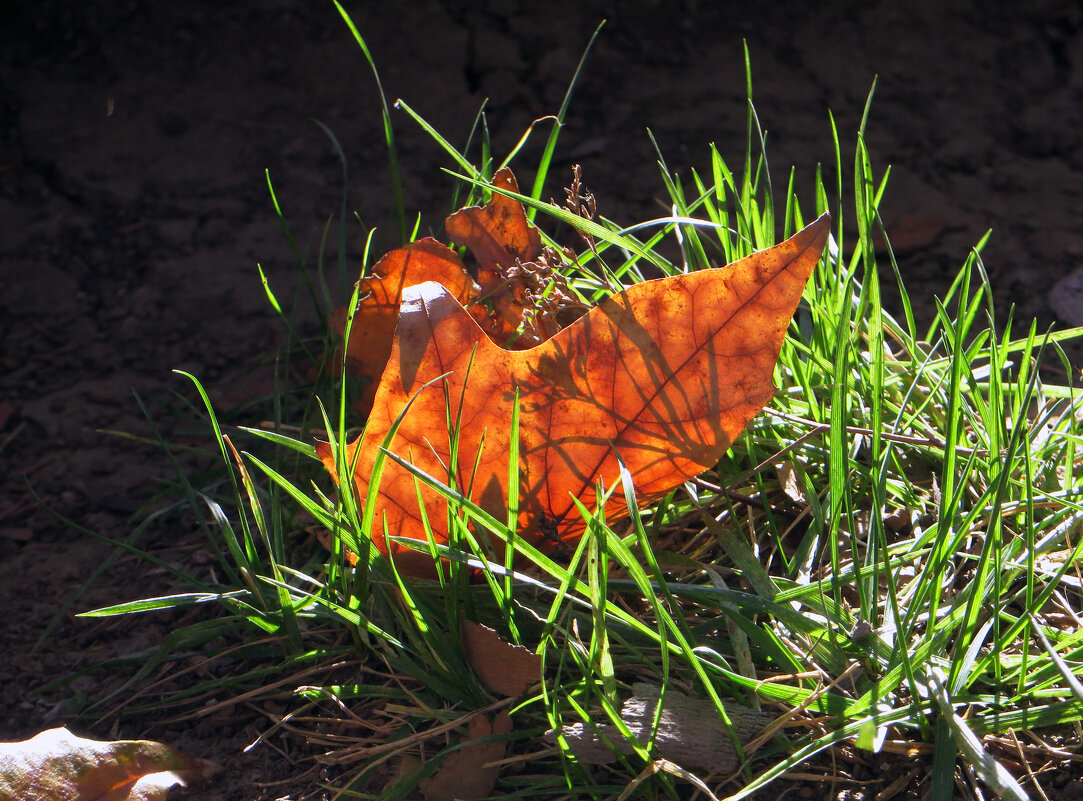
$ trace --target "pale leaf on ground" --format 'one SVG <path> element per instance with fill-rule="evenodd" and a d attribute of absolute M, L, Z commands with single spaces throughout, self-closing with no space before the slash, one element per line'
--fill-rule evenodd
<path fill-rule="evenodd" d="M 144 740 L 98 741 L 78 737 L 63 727 L 42 732 L 27 741 L 0 744 L 0 801 L 140 801 L 163 801 L 171 788 L 198 784 L 221 769 L 215 763 L 183 754 L 157 742 Z"/>
<path fill-rule="evenodd" d="M 728 729 L 710 700 L 691 697 L 671 689 L 666 694 L 652 754 L 655 759 L 663 759 L 687 768 L 702 768 L 714 773 L 723 773 L 735 770 L 737 757 Z M 594 727 L 579 723 L 562 726 L 561 734 L 568 743 L 572 754 L 581 762 L 591 764 L 606 764 L 615 760 L 617 753 L 632 754 L 633 747 L 614 724 L 600 724 Z M 649 742 L 660 696 L 659 687 L 638 682 L 633 685 L 634 695 L 624 702 L 621 712 L 621 719 L 639 743 L 644 746 Z M 740 740 L 746 743 L 771 721 L 767 715 L 734 703 L 725 703 L 726 712 Z M 556 733 L 550 731 L 546 738 L 556 741 Z"/>

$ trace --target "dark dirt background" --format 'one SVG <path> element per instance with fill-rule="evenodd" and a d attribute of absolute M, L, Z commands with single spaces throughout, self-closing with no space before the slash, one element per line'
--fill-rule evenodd
<path fill-rule="evenodd" d="M 190 390 L 170 369 L 188 369 L 208 383 L 225 406 L 269 388 L 271 369 L 246 370 L 283 341 L 283 331 L 262 295 L 256 262 L 287 297 L 296 282 L 291 257 L 269 202 L 262 171 L 269 168 L 289 223 L 312 261 L 325 222 L 341 204 L 341 164 L 316 117 L 333 131 L 349 159 L 349 208 L 389 231 L 390 186 L 377 97 L 363 57 L 330 3 L 287 0 L 259 3 L 0 1 L 0 611 L 0 739 L 21 738 L 65 720 L 81 696 L 97 697 L 100 678 L 81 677 L 68 688 L 31 696 L 41 684 L 109 657 L 153 647 L 170 625 L 152 616 L 105 625 L 65 616 L 41 649 L 30 650 L 55 614 L 112 549 L 58 523 L 37 504 L 27 483 L 56 511 L 105 536 L 121 539 L 170 466 L 158 450 L 100 432 L 103 428 L 149 434 L 131 390 L 159 409 L 172 391 Z M 604 214 L 625 223 L 660 215 L 663 192 L 646 128 L 653 130 L 671 169 L 705 164 L 709 141 L 734 163 L 743 155 L 745 122 L 742 38 L 751 47 L 757 111 L 767 130 L 776 184 L 792 163 L 808 199 L 816 162 L 833 163 L 826 110 L 835 112 L 848 165 L 858 122 L 873 76 L 880 76 L 867 134 L 876 169 L 894 164 L 884 212 L 914 304 L 923 316 L 986 228 L 995 232 L 984 257 L 1001 311 L 1014 302 L 1017 318 L 1083 325 L 1083 10 L 1077 2 L 920 2 L 776 3 L 642 2 L 638 3 L 433 0 L 401 4 L 346 2 L 377 61 L 389 99 L 404 98 L 453 142 L 462 143 L 483 97 L 498 156 L 507 151 L 533 119 L 556 111 L 588 36 L 608 17 L 575 93 L 548 194 L 558 197 L 570 163 L 579 162 Z M 242 707 L 211 719 L 166 724 L 150 716 L 75 725 L 92 735 L 159 738 L 229 765 L 225 777 L 199 797 L 300 799 L 301 787 L 257 785 L 298 771 L 285 755 L 304 755 L 285 738 L 242 755 L 239 750 L 269 725 L 267 717 Z M 409 206 L 435 226 L 446 211 L 452 182 L 438 171 L 449 163 L 439 148 L 401 112 L 394 113 Z M 169 591 L 163 574 L 123 556 L 74 605 L 81 609 Z M 199 545 L 192 523 L 170 519 L 152 527 L 141 542 L 169 561 Z M 532 164 L 545 133 L 517 163 Z"/>

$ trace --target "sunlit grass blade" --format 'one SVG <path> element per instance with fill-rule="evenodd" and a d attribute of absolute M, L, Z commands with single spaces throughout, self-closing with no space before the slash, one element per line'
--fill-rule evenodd
<path fill-rule="evenodd" d="M 574 89 L 577 84 L 587 58 L 598 36 L 605 24 L 605 19 L 597 26 L 582 53 L 555 118 L 555 122 L 539 159 L 534 182 L 530 193 L 532 197 L 540 199 L 559 136 L 567 115 Z M 529 219 L 534 220 L 536 209 L 532 208 L 527 211 Z"/>
<path fill-rule="evenodd" d="M 391 173 L 393 198 L 392 213 L 398 224 L 400 244 L 407 242 L 407 232 L 404 196 L 402 186 L 401 171 L 388 104 L 375 62 L 365 40 L 348 13 L 337 0 L 333 0 L 336 8 L 361 49 L 374 77 L 380 99 L 385 140 L 388 150 L 388 155 Z"/>

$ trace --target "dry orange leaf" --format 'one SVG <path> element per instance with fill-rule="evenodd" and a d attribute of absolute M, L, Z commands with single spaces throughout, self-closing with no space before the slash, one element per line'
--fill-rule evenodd
<path fill-rule="evenodd" d="M 490 690 L 506 697 L 517 697 L 541 679 L 541 656 L 524 647 L 515 645 L 503 639 L 493 628 L 464 619 L 460 622 L 460 636 L 467 660 L 482 683 Z"/>
<path fill-rule="evenodd" d="M 493 307 L 493 317 L 490 323 L 494 339 L 498 342 L 507 340 L 519 328 L 526 305 L 505 279 L 506 268 L 518 263 L 535 262 L 541 253 L 541 235 L 527 217 L 520 201 L 493 191 L 493 196 L 485 206 L 469 206 L 454 213 L 444 222 L 444 232 L 460 245 L 466 245 L 478 263 L 478 282 L 481 286 L 482 295 Z M 509 168 L 503 167 L 493 175 L 493 188 L 519 193 L 519 184 Z M 538 340 L 527 339 L 520 344 L 527 346 L 537 344 Z"/>
<path fill-rule="evenodd" d="M 469 248 L 479 264 L 479 281 L 484 291 L 490 291 L 501 278 L 495 268 L 513 264 L 518 260 L 525 263 L 535 261 L 541 252 L 541 242 L 539 230 L 530 223 L 520 201 L 494 191 L 489 203 L 483 207 L 466 207 L 450 215 L 445 222 L 445 230 L 452 240 Z M 518 193 L 518 185 L 511 170 L 506 167 L 497 171 L 492 180 L 493 189 Z"/>
<path fill-rule="evenodd" d="M 525 313 L 532 305 L 520 276 L 513 278 L 518 273 L 529 272 L 545 262 L 539 230 L 529 221 L 519 200 L 501 194 L 499 190 L 518 193 L 518 185 L 511 170 L 505 166 L 496 172 L 491 183 L 494 189 L 489 203 L 483 207 L 466 207 L 450 215 L 445 221 L 445 230 L 452 240 L 469 248 L 477 263 L 477 273 L 483 299 L 492 307 L 492 317 L 481 321 L 496 342 L 512 342 L 513 349 L 524 349 L 539 344 L 556 330 L 540 331 L 522 330 Z"/>
<path fill-rule="evenodd" d="M 199 783 L 220 770 L 215 763 L 187 756 L 157 742 L 140 740 L 105 742 L 77 737 L 63 727 L 45 731 L 26 741 L 0 744 L 0 799 L 35 799 L 39 801 L 164 801 L 170 788 Z"/>
<path fill-rule="evenodd" d="M 344 463 L 357 463 L 353 478 L 360 498 L 365 498 L 378 449 L 399 413 L 412 401 L 389 449 L 440 480 L 452 480 L 473 501 L 498 519 L 506 518 L 509 440 L 516 391 L 520 405 L 519 536 L 542 547 L 577 538 L 586 528 L 572 498 L 594 508 L 596 483 L 611 487 L 619 478 L 618 456 L 629 469 L 641 501 L 650 502 L 713 465 L 774 394 L 772 374 L 788 325 L 830 230 L 826 214 L 789 240 L 724 267 L 639 283 L 613 295 L 542 344 L 527 350 L 507 351 L 494 343 L 445 287 L 432 281 L 405 289 L 390 360 L 383 372 L 364 436 L 349 445 Z M 426 540 L 418 496 L 437 542 L 447 542 L 447 503 L 404 468 L 388 460 L 376 498 L 374 537 L 377 547 L 387 552 L 382 534 Z M 392 544 L 400 570 L 416 575 L 432 575 L 429 557 Z M 332 475 L 337 475 L 330 446 L 321 442 L 317 450 Z M 613 518 L 625 509 L 619 492 L 606 511 Z M 452 436 L 458 440 L 457 465 L 451 462 Z M 459 430 L 449 435 L 447 421 L 462 421 Z"/>

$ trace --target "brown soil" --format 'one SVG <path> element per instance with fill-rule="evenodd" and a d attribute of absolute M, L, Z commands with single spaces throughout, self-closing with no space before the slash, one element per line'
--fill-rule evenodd
<path fill-rule="evenodd" d="M 348 208 L 389 233 L 390 184 L 377 97 L 364 59 L 330 3 L 86 2 L 11 0 L 0 5 L 0 321 L 0 605 L 6 621 L 0 629 L 0 739 L 22 738 L 65 719 L 104 689 L 99 676 L 35 695 L 41 685 L 107 658 L 151 649 L 175 622 L 150 615 L 106 625 L 71 617 L 78 610 L 171 591 L 165 575 L 126 555 L 118 559 L 67 609 L 68 601 L 114 549 L 52 518 L 35 500 L 104 537 L 122 540 L 171 468 L 161 451 L 103 431 L 152 432 L 131 393 L 135 389 L 161 417 L 168 439 L 196 442 L 203 432 L 181 431 L 170 392 L 192 393 L 173 368 L 186 369 L 210 384 L 225 407 L 270 387 L 272 368 L 246 369 L 281 343 L 284 335 L 258 283 L 257 261 L 285 298 L 293 294 L 297 273 L 268 198 L 263 172 L 268 169 L 299 245 L 313 262 L 326 221 L 342 206 L 342 165 L 316 118 L 334 133 L 349 163 Z M 746 119 L 742 39 L 751 49 L 757 113 L 767 130 L 776 186 L 784 186 L 790 164 L 807 199 L 817 162 L 833 168 L 827 109 L 836 115 L 846 165 L 869 86 L 879 76 L 867 133 L 874 164 L 894 166 L 883 212 L 914 304 L 923 317 L 987 227 L 995 233 L 983 257 L 1001 312 L 1016 304 L 1016 319 L 1083 324 L 1083 123 L 1083 13 L 1077 3 L 877 2 L 844 2 L 813 13 L 809 3 L 561 2 L 431 0 L 398 4 L 346 3 L 371 47 L 389 98 L 404 98 L 452 142 L 463 142 L 483 97 L 497 155 L 507 152 L 531 120 L 556 111 L 583 48 L 600 19 L 608 18 L 574 95 L 549 193 L 557 197 L 569 164 L 579 162 L 604 214 L 625 223 L 660 215 L 663 191 L 646 127 L 654 133 L 669 166 L 688 178 L 690 166 L 704 166 L 709 141 L 734 161 L 743 154 Z M 229 715 L 170 724 L 153 715 L 74 725 L 96 736 L 153 736 L 230 765 L 210 797 L 227 799 L 300 798 L 300 788 L 257 786 L 298 770 L 268 746 L 240 753 L 268 724 L 266 717 L 240 707 Z M 393 112 L 409 207 L 435 226 L 447 210 L 452 181 L 439 170 L 450 161 L 402 112 Z M 169 561 L 202 536 L 189 521 L 163 517 L 137 541 Z M 544 132 L 517 163 L 533 164 Z M 35 651 L 34 645 L 59 612 L 58 624 Z M 299 324 L 313 333 L 311 314 Z"/>

